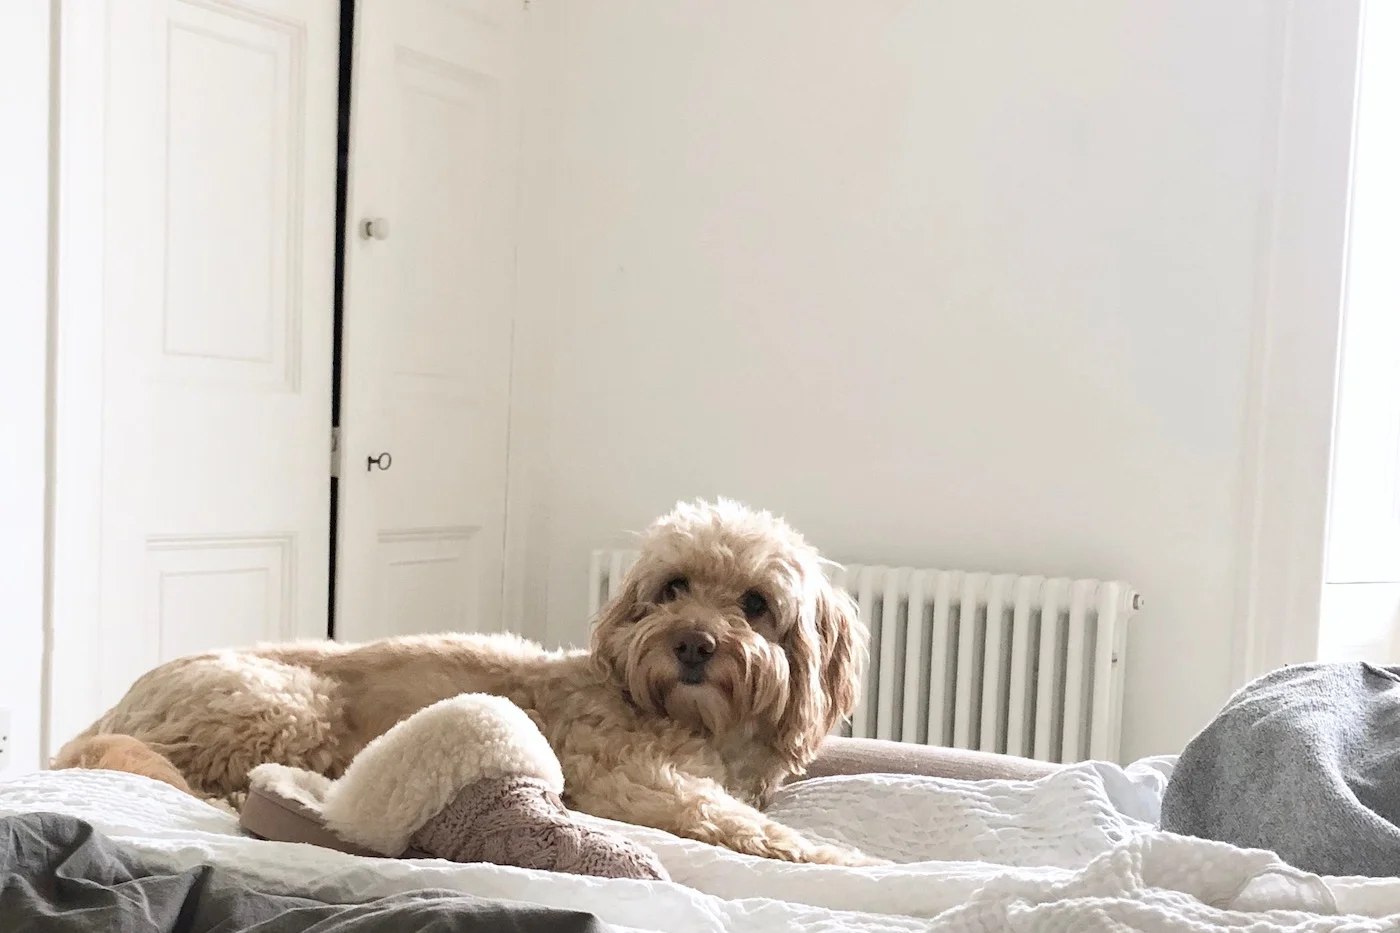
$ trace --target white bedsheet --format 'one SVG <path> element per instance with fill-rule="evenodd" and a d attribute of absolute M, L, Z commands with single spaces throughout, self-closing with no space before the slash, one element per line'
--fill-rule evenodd
<path fill-rule="evenodd" d="M 822 866 L 797 866 L 748 858 L 653 831 L 609 823 L 657 850 L 675 880 L 669 884 L 594 879 L 480 865 L 361 859 L 307 846 L 256 841 L 240 835 L 233 817 L 162 785 L 126 774 L 77 771 L 35 773 L 0 784 L 0 815 L 43 810 L 74 815 L 171 868 L 213 862 L 256 874 L 277 889 L 314 895 L 373 896 L 426 887 L 589 911 L 620 928 L 666 931 L 856 930 L 867 931 L 1115 930 L 1168 931 L 1251 930 L 1363 931 L 1400 929 L 1400 880 L 1319 879 L 1290 869 L 1269 854 L 1156 832 L 1149 824 L 1171 761 L 1161 758 L 1126 770 L 1107 765 L 1079 765 L 1040 781 L 963 783 L 923 778 L 872 776 L 821 779 L 785 790 L 771 809 L 774 816 L 821 838 L 848 843 L 901 863 L 895 867 L 857 870 Z"/>

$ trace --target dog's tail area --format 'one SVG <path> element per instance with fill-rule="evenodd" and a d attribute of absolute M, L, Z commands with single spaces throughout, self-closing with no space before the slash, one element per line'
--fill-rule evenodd
<path fill-rule="evenodd" d="M 122 771 L 150 778 L 167 784 L 192 796 L 197 796 L 173 763 L 150 745 L 134 737 L 120 734 L 94 734 L 94 730 L 89 730 L 62 747 L 51 763 L 52 770 L 78 769 Z"/>

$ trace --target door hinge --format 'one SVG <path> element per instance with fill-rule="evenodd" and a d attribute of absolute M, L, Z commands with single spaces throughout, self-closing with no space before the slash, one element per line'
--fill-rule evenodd
<path fill-rule="evenodd" d="M 330 477 L 335 478 L 339 478 L 341 474 L 341 464 L 340 431 L 339 427 L 331 427 Z"/>

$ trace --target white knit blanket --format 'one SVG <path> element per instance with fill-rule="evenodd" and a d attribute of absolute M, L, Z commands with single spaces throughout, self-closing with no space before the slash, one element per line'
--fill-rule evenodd
<path fill-rule="evenodd" d="M 609 823 L 657 850 L 675 882 L 611 881 L 479 865 L 363 859 L 301 845 L 262 842 L 242 837 L 232 817 L 160 784 L 125 774 L 74 771 L 37 773 L 0 783 L 0 815 L 31 811 L 58 812 L 85 819 L 118 841 L 173 869 L 211 861 L 257 875 L 274 889 L 307 895 L 364 898 L 426 887 L 588 911 L 622 929 L 669 931 L 853 930 L 858 931 L 1218 931 L 1374 931 L 1400 929 L 1400 880 L 1322 879 L 1291 870 L 1269 854 L 1156 832 L 1147 823 L 1160 790 L 1150 774 L 1084 764 L 1037 782 L 964 783 L 921 778 L 874 776 L 823 779 L 788 789 L 774 804 L 772 815 L 817 837 L 852 844 L 900 863 L 895 867 L 861 870 L 761 861 L 651 831 Z"/>

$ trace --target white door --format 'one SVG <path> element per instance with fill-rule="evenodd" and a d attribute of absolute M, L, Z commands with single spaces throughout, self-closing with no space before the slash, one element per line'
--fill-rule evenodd
<path fill-rule="evenodd" d="M 512 314 L 517 3 L 505 0 L 358 0 L 356 10 L 346 251 L 335 637 L 355 641 L 400 633 L 498 629 L 501 601 Z"/>
<path fill-rule="evenodd" d="M 98 666 L 104 703 L 117 698 L 134 678 L 163 659 L 206 649 L 327 633 L 329 474 L 338 9 L 337 0 L 117 0 L 108 4 L 106 147 L 100 607 Z"/>

